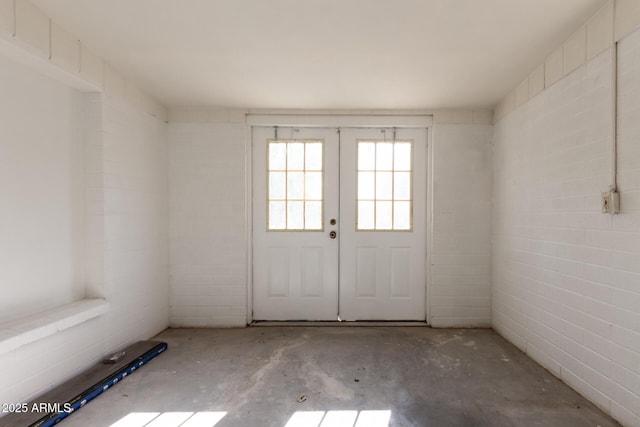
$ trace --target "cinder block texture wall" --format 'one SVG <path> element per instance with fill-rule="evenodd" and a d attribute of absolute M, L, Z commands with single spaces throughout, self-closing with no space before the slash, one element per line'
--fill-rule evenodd
<path fill-rule="evenodd" d="M 0 252 L 0 282 L 3 286 L 0 301 L 0 322 L 9 320 L 70 302 L 83 296 L 85 275 L 84 270 L 84 155 L 82 115 L 83 97 L 79 92 L 50 81 L 23 67 L 0 56 L 0 75 L 2 128 L 0 132 L 0 221 L 1 225 Z"/>
<path fill-rule="evenodd" d="M 170 322 L 172 326 L 204 327 L 209 326 L 245 326 L 247 321 L 247 256 L 246 199 L 247 195 L 245 161 L 246 149 L 244 115 L 240 115 L 240 122 L 219 121 L 212 123 L 169 123 L 170 183 Z"/>
<path fill-rule="evenodd" d="M 111 305 L 110 313 L 0 355 L 0 402 L 21 402 L 81 371 L 110 351 L 137 340 L 150 338 L 168 325 L 168 197 L 166 124 L 118 99 L 104 94 L 84 94 L 40 75 L 25 67 L 0 58 L 0 108 L 8 126 L 1 128 L 0 163 L 2 193 L 10 197 L 0 208 L 0 217 L 11 233 L 3 233 L 0 252 L 3 263 L 0 276 L 5 296 L 0 306 L 3 316 L 15 318 L 87 297 L 107 298 Z"/>
<path fill-rule="evenodd" d="M 251 146 L 244 112 L 193 113 L 172 111 L 169 127 L 170 187 L 171 296 L 170 323 L 174 326 L 245 326 L 249 308 L 247 266 L 248 257 L 246 212 L 251 191 L 246 172 Z M 428 189 L 434 211 L 433 240 L 427 239 L 432 253 L 432 279 L 428 301 L 432 325 L 439 327 L 460 326 L 490 326 L 491 183 L 492 175 L 491 145 L 492 129 L 490 111 L 468 112 L 464 114 L 435 113 L 438 120 L 432 128 L 430 170 L 432 188 Z"/>
<path fill-rule="evenodd" d="M 611 182 L 612 160 L 612 48 L 607 49 L 565 72 L 564 76 L 521 103 L 495 124 L 494 149 L 494 180 L 493 327 L 533 358 L 625 425 L 640 425 L 640 120 L 640 30 L 620 39 L 618 53 L 618 81 L 619 189 L 622 196 L 622 213 L 614 216 L 601 213 L 600 192 L 607 191 Z"/>
<path fill-rule="evenodd" d="M 457 327 L 461 326 L 488 327 L 491 323 L 491 244 L 492 146 L 493 126 L 481 123 L 469 124 L 436 123 L 433 128 L 432 149 L 432 187 L 433 233 L 428 238 L 431 255 L 431 275 L 428 287 L 431 325 L 435 327 Z"/>
<path fill-rule="evenodd" d="M 0 217 L 10 237 L 0 243 L 0 252 L 17 262 L 0 272 L 1 281 L 13 284 L 23 279 L 24 288 L 11 288 L 11 300 L 0 305 L 8 318 L 89 296 L 109 299 L 112 312 L 0 356 L 0 401 L 17 403 L 72 376 L 120 345 L 152 335 L 167 326 L 244 326 L 247 320 L 249 280 L 247 273 L 248 202 L 251 191 L 246 172 L 251 147 L 243 112 L 199 113 L 196 121 L 174 113 L 166 126 L 166 110 L 27 1 L 0 1 L 0 39 L 35 60 L 45 75 L 65 76 L 65 83 L 55 82 L 13 62 L 0 60 L 0 109 L 12 126 L 0 130 L 3 142 L 0 148 L 0 189 L 20 203 L 0 206 Z M 431 158 L 433 233 L 430 237 L 431 274 L 429 282 L 431 322 L 436 326 L 492 326 L 509 340 L 626 425 L 640 425 L 640 123 L 640 32 L 640 1 L 612 0 L 541 64 L 497 106 L 493 127 L 489 113 L 453 112 L 434 117 Z M 612 40 L 619 40 L 618 81 L 619 190 L 622 194 L 622 214 L 614 216 L 600 214 L 599 193 L 608 189 L 611 162 Z M 39 227 L 32 234 L 12 226 L 18 220 L 30 220 Z M 83 89 L 102 93 L 83 95 L 66 85 L 79 82 Z M 42 270 L 28 270 L 30 249 Z"/>
<path fill-rule="evenodd" d="M 3 117 L 0 132 L 0 191 L 4 200 L 0 205 L 0 286 L 3 296 L 0 302 L 0 322 L 13 320 L 85 298 L 104 298 L 109 302 L 110 312 L 14 349 L 1 348 L 0 357 L 0 402 L 20 402 L 41 393 L 83 370 L 109 352 L 137 340 L 149 338 L 168 326 L 168 174 L 166 110 L 75 37 L 67 32 L 27 0 L 13 1 L 0 0 L 0 111 Z M 25 327 L 31 337 L 40 335 L 39 320 Z M 16 331 L 4 331 L 0 325 L 0 340 Z"/>

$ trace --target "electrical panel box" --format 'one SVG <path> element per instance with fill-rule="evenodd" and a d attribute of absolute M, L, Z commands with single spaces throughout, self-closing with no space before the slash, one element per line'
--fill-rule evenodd
<path fill-rule="evenodd" d="M 601 201 L 602 205 L 602 213 L 617 214 L 620 210 L 620 196 L 618 192 L 614 190 L 610 190 L 602 193 Z"/>

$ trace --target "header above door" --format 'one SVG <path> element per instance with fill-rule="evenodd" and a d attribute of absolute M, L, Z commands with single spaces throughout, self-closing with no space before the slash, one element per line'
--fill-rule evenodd
<path fill-rule="evenodd" d="M 408 128 L 424 128 L 432 126 L 433 122 L 433 115 L 323 115 L 319 114 L 303 115 L 294 115 L 280 114 L 276 115 L 266 114 L 248 114 L 246 122 L 252 126 L 272 126 L 295 127 L 333 127 L 356 128 L 374 128 L 385 127 Z"/>

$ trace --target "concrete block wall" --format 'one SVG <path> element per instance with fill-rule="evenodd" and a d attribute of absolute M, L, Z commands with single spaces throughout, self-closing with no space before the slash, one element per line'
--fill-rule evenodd
<path fill-rule="evenodd" d="M 248 308 L 247 248 L 246 211 L 251 186 L 246 181 L 246 166 L 250 152 L 244 111 L 176 111 L 170 113 L 169 135 L 170 153 L 170 182 L 171 300 L 170 321 L 172 326 L 241 326 L 246 324 Z M 452 111 L 434 111 L 433 144 L 433 203 L 434 216 L 430 294 L 430 320 L 434 326 L 490 326 L 491 151 L 492 113 L 484 110 Z"/>
<path fill-rule="evenodd" d="M 135 81 L 123 75 L 109 63 L 94 52 L 83 42 L 68 32 L 28 0 L 0 0 L 0 52 L 9 55 L 14 59 L 24 63 L 44 74 L 64 83 L 76 89 L 87 92 L 103 91 L 121 98 L 136 108 L 162 120 L 167 121 L 167 110 L 153 98 L 139 90 Z"/>
<path fill-rule="evenodd" d="M 85 222 L 85 297 L 94 298 L 104 298 L 104 262 L 105 246 L 104 183 L 104 153 L 103 98 L 98 94 L 87 94 L 85 98 L 85 106 L 82 117 L 84 122 L 84 142 L 85 152 L 84 160 L 85 180 Z"/>
<path fill-rule="evenodd" d="M 0 302 L 0 322 L 10 320 L 70 302 L 84 295 L 84 275 L 83 264 L 85 248 L 83 221 L 84 209 L 84 171 L 83 167 L 82 96 L 76 91 L 54 83 L 19 65 L 0 56 L 0 113 L 2 120 L 0 131 L 0 220 L 0 283 L 3 287 Z"/>
<path fill-rule="evenodd" d="M 14 319 L 65 304 L 84 297 L 84 196 L 83 127 L 82 123 L 83 97 L 78 92 L 51 81 L 20 65 L 0 56 L 0 114 L 2 118 L 0 129 L 0 191 L 2 198 L 0 205 L 0 293 L 0 322 Z M 98 338 L 94 337 L 98 322 L 91 321 L 57 335 L 0 355 L 0 402 L 18 402 L 73 374 L 77 367 L 91 362 L 102 349 Z"/>
<path fill-rule="evenodd" d="M 432 194 L 433 230 L 428 239 L 430 246 L 431 271 L 428 289 L 430 324 L 435 327 L 488 327 L 491 323 L 491 242 L 492 143 L 493 127 L 489 124 L 490 116 L 484 116 L 489 120 L 479 120 L 456 124 L 444 121 L 442 115 L 436 115 L 432 140 Z"/>
<path fill-rule="evenodd" d="M 94 95 L 102 98 L 103 180 L 104 249 L 103 266 L 104 273 L 103 296 L 111 303 L 111 311 L 105 316 L 106 330 L 105 344 L 107 349 L 119 348 L 137 340 L 150 338 L 168 326 L 169 289 L 168 208 L 168 158 L 167 125 L 119 98 L 108 95 Z"/>
<path fill-rule="evenodd" d="M 611 298 L 604 301 L 605 306 L 597 308 L 608 316 L 615 316 L 616 320 L 611 326 L 611 335 L 607 336 L 605 343 L 613 342 L 610 350 L 612 379 L 616 382 L 615 393 L 611 400 L 611 411 L 624 421 L 640 425 L 640 119 L 640 36 L 640 29 L 619 41 L 618 60 L 619 71 L 618 78 L 618 157 L 619 165 L 618 188 L 622 195 L 622 214 L 613 218 L 612 228 L 605 233 L 600 233 L 592 237 L 598 240 L 603 248 L 611 251 L 611 268 L 595 269 L 594 276 L 601 277 L 604 283 L 611 287 Z M 619 391 L 619 386 L 624 387 L 623 391 Z"/>
<path fill-rule="evenodd" d="M 557 82 L 611 46 L 614 39 L 614 30 L 616 23 L 613 16 L 617 13 L 632 14 L 633 5 L 618 1 L 610 0 L 592 17 L 582 26 L 575 31 L 572 36 L 550 54 L 543 63 L 537 67 L 496 106 L 493 118 L 498 121 L 545 89 L 552 86 Z"/>
<path fill-rule="evenodd" d="M 7 403 L 13 402 L 17 403 L 30 400 L 79 373 L 92 364 L 98 362 L 107 353 L 102 332 L 105 328 L 104 318 L 96 318 L 59 333 L 34 342 L 7 353 L 0 355 L 0 376 L 2 383 L 0 390 L 0 402 Z"/>
<path fill-rule="evenodd" d="M 493 326 L 497 331 L 571 386 L 625 425 L 640 426 L 640 207 L 638 195 L 640 184 L 640 129 L 637 118 L 640 111 L 640 30 L 620 37 L 617 15 L 623 7 L 632 17 L 631 2 L 610 2 L 565 44 L 545 61 L 545 88 L 527 96 L 516 88 L 499 106 L 494 132 Z M 612 46 L 615 34 L 618 41 L 618 157 L 622 212 L 614 216 L 601 213 L 600 192 L 607 190 L 612 180 Z M 578 47 L 585 35 L 586 49 Z M 589 37 L 594 33 L 602 37 Z"/>
<path fill-rule="evenodd" d="M 166 124 L 118 98 L 101 94 L 82 94 L 3 57 L 0 61 L 2 93 L 0 108 L 6 120 L 0 130 L 0 161 L 8 162 L 0 167 L 2 194 L 16 199 L 0 206 L 1 223 L 11 225 L 3 233 L 0 252 L 5 263 L 0 270 L 3 320 L 13 319 L 86 297 L 104 297 L 110 302 L 111 312 L 48 337 L 0 354 L 0 402 L 20 402 L 35 396 L 83 370 L 109 352 L 137 340 L 149 338 L 168 326 L 168 170 Z"/>
<path fill-rule="evenodd" d="M 3 233 L 0 251 L 13 267 L 0 269 L 0 283 L 4 284 L 0 320 L 14 319 L 86 297 L 107 298 L 110 303 L 110 313 L 0 355 L 0 402 L 19 402 L 29 399 L 79 372 L 111 351 L 137 340 L 150 337 L 168 326 L 168 170 L 166 126 L 167 112 L 163 106 L 137 88 L 136 84 L 62 28 L 28 0 L 0 0 L 0 68 L 2 91 L 0 110 L 5 121 L 0 129 L 0 186 L 3 194 L 18 194 L 7 186 L 20 185 L 17 203 L 4 203 L 0 211 L 4 224 L 11 224 L 12 234 Z"/>
<path fill-rule="evenodd" d="M 247 321 L 247 245 L 246 212 L 247 190 L 245 162 L 247 153 L 244 114 L 237 115 L 224 113 L 215 115 L 208 114 L 199 122 L 182 123 L 178 121 L 169 124 L 170 180 L 170 237 L 171 255 L 170 278 L 170 324 L 177 327 L 186 326 L 245 326 Z"/>

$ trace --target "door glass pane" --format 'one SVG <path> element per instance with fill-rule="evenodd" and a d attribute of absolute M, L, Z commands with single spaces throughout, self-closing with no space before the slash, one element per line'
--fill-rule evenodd
<path fill-rule="evenodd" d="M 412 219 L 411 215 L 412 203 L 412 152 L 413 142 L 405 140 L 399 141 L 357 141 L 357 203 L 358 209 L 356 230 L 400 230 L 407 231 L 412 229 Z"/>
<path fill-rule="evenodd" d="M 397 230 L 409 230 L 411 227 L 411 206 L 410 202 L 406 201 L 395 201 L 394 204 L 394 224 L 393 228 Z"/>
<path fill-rule="evenodd" d="M 359 201 L 358 204 L 358 224 L 357 226 L 359 230 L 374 230 L 374 218 L 375 206 L 373 201 Z"/>
<path fill-rule="evenodd" d="M 286 172 L 269 172 L 269 200 L 282 200 L 286 199 Z"/>
<path fill-rule="evenodd" d="M 379 142 L 376 145 L 376 170 L 386 170 L 388 171 L 393 169 L 393 143 Z"/>
<path fill-rule="evenodd" d="M 285 211 L 286 207 L 286 202 L 272 201 L 269 204 L 269 229 L 278 230 L 286 229 L 286 215 Z"/>
<path fill-rule="evenodd" d="M 322 140 L 269 140 L 268 145 L 268 219 L 267 230 L 323 230 L 323 144 Z"/>
<path fill-rule="evenodd" d="M 411 190 L 411 176 L 410 172 L 394 172 L 394 200 L 410 200 Z"/>
<path fill-rule="evenodd" d="M 367 142 L 360 142 L 358 145 L 358 170 L 375 170 L 375 160 L 376 144 Z"/>
<path fill-rule="evenodd" d="M 312 201 L 310 202 L 305 202 L 305 228 L 311 230 L 318 230 L 322 229 L 322 202 Z"/>
<path fill-rule="evenodd" d="M 286 145 L 288 146 L 287 155 L 287 170 L 304 170 L 304 143 L 298 142 L 290 142 Z"/>
<path fill-rule="evenodd" d="M 392 172 L 376 172 L 376 200 L 392 200 Z"/>
<path fill-rule="evenodd" d="M 322 143 L 306 143 L 305 152 L 305 169 L 307 170 L 322 171 L 323 161 Z"/>
<path fill-rule="evenodd" d="M 358 172 L 358 200 L 375 200 L 375 172 Z"/>
<path fill-rule="evenodd" d="M 376 217 L 375 221 L 376 225 L 376 229 L 381 230 L 388 230 L 392 229 L 392 202 L 388 201 L 376 201 Z"/>
<path fill-rule="evenodd" d="M 287 177 L 287 199 L 292 200 L 300 200 L 304 199 L 304 172 L 288 172 Z"/>
<path fill-rule="evenodd" d="M 292 201 L 287 202 L 287 229 L 304 229 L 304 202 Z"/>
<path fill-rule="evenodd" d="M 396 142 L 394 146 L 394 170 L 399 171 L 411 171 L 411 143 L 406 143 Z"/>
<path fill-rule="evenodd" d="M 270 170 L 286 170 L 286 143 L 281 143 L 273 142 L 269 144 L 269 162 Z"/>
<path fill-rule="evenodd" d="M 305 177 L 305 200 L 322 200 L 322 172 L 306 172 Z"/>

